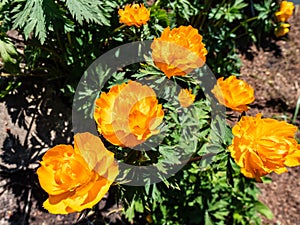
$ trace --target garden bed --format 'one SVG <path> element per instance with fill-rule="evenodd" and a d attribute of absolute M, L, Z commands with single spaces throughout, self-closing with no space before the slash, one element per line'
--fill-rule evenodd
<path fill-rule="evenodd" d="M 0 188 L 0 205 L 4 207 L 0 208 L 0 225 L 16 224 L 26 224 L 26 220 L 30 225 L 54 225 L 73 224 L 80 214 L 60 215 L 52 215 L 42 208 L 42 204 L 48 196 L 39 186 L 35 172 L 38 164 L 26 165 L 26 159 L 22 158 L 22 151 L 30 151 L 33 147 L 39 150 L 39 154 L 43 154 L 49 147 L 62 143 L 71 143 L 72 139 L 71 127 L 71 104 L 68 99 L 55 89 L 56 85 L 55 81 L 47 82 L 42 78 L 32 77 L 21 77 L 22 86 L 4 98 L 0 104 L 0 118 L 2 126 L 0 130 L 1 161 L 9 165 L 9 170 L 5 172 L 7 176 L 0 184 L 7 184 Z M 300 93 L 299 87 L 300 83 L 300 14 L 298 11 L 290 21 L 292 27 L 287 40 L 272 41 L 264 44 L 260 50 L 253 46 L 245 53 L 241 54 L 243 65 L 241 72 L 241 77 L 254 87 L 256 100 L 247 114 L 254 115 L 260 112 L 265 116 L 291 122 L 294 116 L 297 103 Z M 274 180 L 269 184 L 258 184 L 262 192 L 260 199 L 273 211 L 275 217 L 271 222 L 264 219 L 265 224 L 276 225 L 296 225 L 300 220 L 300 175 L 300 168 L 297 167 L 282 175 L 272 174 L 268 175 Z M 122 206 L 115 204 L 113 197 L 106 196 L 100 203 L 94 217 L 98 216 L 97 224 L 103 224 L 110 221 L 112 225 L 125 223 L 121 216 Z M 294 122 L 299 126 L 300 117 L 296 115 Z M 15 167 L 23 169 L 14 171 Z M 111 196 L 115 193 L 112 188 Z M 80 224 L 86 224 L 85 220 Z"/>

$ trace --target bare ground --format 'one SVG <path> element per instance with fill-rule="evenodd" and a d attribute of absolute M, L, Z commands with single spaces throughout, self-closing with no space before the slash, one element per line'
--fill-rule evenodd
<path fill-rule="evenodd" d="M 281 120 L 285 120 L 291 123 L 294 116 L 298 98 L 300 97 L 300 14 L 298 7 L 298 11 L 290 21 L 292 25 L 291 30 L 286 40 L 280 40 L 273 43 L 269 43 L 268 48 L 258 50 L 254 47 L 247 53 L 254 58 L 250 60 L 246 56 L 242 56 L 244 65 L 241 70 L 242 78 L 251 84 L 255 90 L 256 99 L 249 114 L 254 115 L 260 112 L 266 117 L 270 117 Z M 263 224 L 276 225 L 296 225 L 300 224 L 300 167 L 290 168 L 288 173 L 278 175 L 273 173 L 268 177 L 272 178 L 273 182 L 268 184 L 258 184 L 262 192 L 260 199 L 274 212 L 274 219 L 270 221 L 265 219 Z M 297 114 L 293 123 L 299 127 L 300 123 L 300 118 Z M 299 139 L 299 131 L 297 136 Z"/>
<path fill-rule="evenodd" d="M 39 188 L 35 171 L 37 164 L 33 162 L 34 157 L 40 157 L 50 146 L 62 143 L 68 143 L 72 142 L 71 123 L 71 112 L 70 103 L 55 91 L 48 87 L 49 83 L 41 79 L 31 78 L 25 78 L 22 87 L 13 93 L 2 102 L 0 102 L 0 119 L 2 125 L 0 129 L 0 162 L 8 164 L 8 169 L 0 168 L 0 172 L 7 178 L 0 181 L 0 225 L 17 225 L 22 224 L 43 225 L 53 225 L 74 224 L 80 214 L 73 214 L 65 216 L 48 214 L 42 207 L 42 203 L 48 196 Z M 256 100 L 248 114 L 254 115 L 260 111 L 265 117 L 272 117 L 278 119 L 284 119 L 291 122 L 294 115 L 297 102 L 300 95 L 300 13 L 296 13 L 291 21 L 292 27 L 288 39 L 269 43 L 262 49 L 251 48 L 246 55 L 241 55 L 244 65 L 241 71 L 242 79 L 246 80 L 255 88 Z M 275 225 L 295 225 L 300 224 L 300 167 L 296 167 L 281 175 L 273 174 L 269 175 L 274 181 L 269 184 L 258 184 L 262 192 L 260 199 L 271 208 L 274 214 L 273 221 L 264 220 L 264 224 Z M 123 210 L 107 198 L 103 198 L 94 216 L 98 218 L 97 224 L 104 224 L 109 222 L 108 217 L 113 218 L 112 224 L 122 224 L 118 211 Z M 300 126 L 300 118 L 298 115 L 294 121 L 296 125 Z M 38 151 L 38 156 L 33 153 Z M 111 217 L 112 213 L 116 216 Z"/>

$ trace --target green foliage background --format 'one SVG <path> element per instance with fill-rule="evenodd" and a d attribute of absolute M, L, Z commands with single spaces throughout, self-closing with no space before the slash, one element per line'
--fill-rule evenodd
<path fill-rule="evenodd" d="M 118 20 L 118 9 L 133 1 L 115 0 L 96 1 L 92 0 L 63 0 L 59 1 L 49 0 L 5 0 L 0 2 L 0 55 L 4 64 L 1 68 L 2 73 L 17 76 L 43 76 L 47 79 L 58 79 L 57 88 L 71 99 L 81 76 L 91 63 L 101 55 L 114 47 L 137 40 L 152 40 L 160 35 L 164 28 L 168 26 L 172 28 L 182 25 L 191 25 L 199 30 L 208 51 L 207 63 L 217 77 L 223 76 L 238 75 L 241 65 L 237 50 L 243 52 L 253 43 L 259 47 L 265 42 L 274 37 L 272 33 L 275 26 L 273 15 L 278 8 L 278 3 L 274 0 L 196 0 L 192 1 L 182 0 L 157 0 L 151 5 L 147 6 L 151 11 L 151 19 L 148 24 L 138 29 L 134 27 L 123 27 Z M 259 191 L 253 180 L 245 178 L 240 174 L 239 169 L 230 157 L 227 147 L 231 141 L 231 130 L 223 124 L 221 120 L 217 120 L 215 126 L 224 127 L 210 130 L 208 124 L 212 123 L 207 115 L 211 108 L 205 99 L 199 101 L 202 112 L 198 114 L 202 132 L 198 137 L 198 143 L 194 157 L 203 157 L 212 152 L 216 155 L 208 159 L 188 163 L 185 168 L 170 179 L 157 184 L 136 188 L 121 186 L 118 189 L 125 208 L 124 212 L 128 220 L 137 223 L 137 218 L 142 217 L 143 223 L 162 224 L 202 224 L 206 225 L 237 224 L 261 224 L 259 213 L 271 219 L 272 213 L 257 198 Z M 1 91 L 0 98 L 5 96 L 11 90 L 20 85 L 19 81 L 12 80 L 8 82 L 0 80 Z M 15 47 L 16 40 L 6 33 L 10 30 L 17 30 L 23 37 L 24 52 L 20 53 Z M 130 67 L 131 73 L 148 74 L 153 68 Z M 169 117 L 170 122 L 176 126 L 175 117 Z M 208 135 L 212 131 L 213 139 L 208 140 Z M 143 3 L 147 5 L 147 1 L 134 1 Z M 122 76 L 126 81 L 126 72 Z M 176 140 L 177 136 L 172 136 L 172 140 Z M 219 135 L 220 129 L 224 135 Z M 20 63 L 26 66 L 20 67 Z"/>

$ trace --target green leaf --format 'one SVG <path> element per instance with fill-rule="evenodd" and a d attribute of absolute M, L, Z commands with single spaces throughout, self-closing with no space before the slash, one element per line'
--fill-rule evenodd
<path fill-rule="evenodd" d="M 9 92 L 19 87 L 19 85 L 20 87 L 22 83 L 21 82 L 9 81 L 9 82 L 6 87 L 5 89 L 0 91 L 0 99 L 3 98 L 8 94 L 9 94 Z"/>
<path fill-rule="evenodd" d="M 215 153 L 215 154 L 219 153 L 219 152 L 224 150 L 224 148 L 220 145 L 216 144 L 212 144 L 210 143 L 206 145 L 206 151 L 210 153 Z"/>
<path fill-rule="evenodd" d="M 144 212 L 144 208 L 143 203 L 141 199 L 137 199 L 135 200 L 134 201 L 134 206 L 136 211 L 142 213 Z"/>
<path fill-rule="evenodd" d="M 173 2 L 170 2 L 170 4 L 173 10 L 180 15 L 180 17 L 184 18 L 185 20 L 189 20 L 190 17 L 196 15 L 198 11 L 198 9 L 193 6 L 189 1 L 185 0 L 177 0 Z"/>
<path fill-rule="evenodd" d="M 236 0 L 234 4 L 231 8 L 231 9 L 238 10 L 239 10 L 246 7 L 248 4 L 243 1 L 245 0 Z"/>
<path fill-rule="evenodd" d="M 35 31 L 34 35 L 39 39 L 42 44 L 45 42 L 47 33 L 45 24 L 46 24 L 45 20 L 45 16 L 43 6 L 43 0 L 27 0 L 24 9 L 20 10 L 20 7 L 17 7 L 14 11 L 14 12 L 19 11 L 13 18 L 15 19 L 13 29 L 19 28 L 23 28 L 24 30 L 24 34 L 26 39 L 28 39 L 29 35 L 35 30 Z"/>
<path fill-rule="evenodd" d="M 130 221 L 132 221 L 135 215 L 134 206 L 134 200 L 133 200 L 128 208 L 125 212 L 125 217 Z"/>
<path fill-rule="evenodd" d="M 205 221 L 204 225 L 214 225 L 214 224 L 207 210 L 205 213 L 205 219 L 204 223 Z"/>
<path fill-rule="evenodd" d="M 68 9 L 71 13 L 74 18 L 82 25 L 83 21 L 90 22 L 94 22 L 98 24 L 103 25 L 109 26 L 110 24 L 108 18 L 110 18 L 110 14 L 113 10 L 113 8 L 117 6 L 112 3 L 113 2 L 105 1 L 83 0 L 67 0 L 66 5 Z"/>
<path fill-rule="evenodd" d="M 262 182 L 265 183 L 272 183 L 272 179 L 269 177 L 261 177 Z"/>
<path fill-rule="evenodd" d="M 272 212 L 267 206 L 262 203 L 258 201 L 255 203 L 255 207 L 257 211 L 268 219 L 270 220 L 273 219 L 274 216 Z"/>
<path fill-rule="evenodd" d="M 4 40 L 0 40 L 0 56 L 2 59 L 4 63 L 12 63 L 14 64 L 18 61 L 12 57 L 14 57 L 18 55 L 18 54 L 13 44 L 6 38 Z"/>
<path fill-rule="evenodd" d="M 7 3 L 8 5 L 8 0 L 2 0 L 0 3 L 0 10 L 1 12 L 3 8 Z"/>

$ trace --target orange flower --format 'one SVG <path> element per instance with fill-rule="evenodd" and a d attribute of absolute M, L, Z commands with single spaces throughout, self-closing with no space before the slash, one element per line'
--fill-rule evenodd
<path fill-rule="evenodd" d="M 223 77 L 218 79 L 216 84 L 213 89 L 212 92 L 221 104 L 226 106 L 227 107 L 239 112 L 247 111 L 250 108 L 246 105 L 253 102 L 255 98 L 254 97 L 254 89 L 248 84 L 244 81 L 236 78 L 236 76 L 231 76 L 224 80 L 224 78 Z"/>
<path fill-rule="evenodd" d="M 133 147 L 142 143 L 151 136 L 158 133 L 157 127 L 161 124 L 164 114 L 161 103 L 160 105 L 152 88 L 134 81 L 130 81 L 128 84 L 124 83 L 120 85 L 113 86 L 108 93 L 102 93 L 95 103 L 96 105 L 94 117 L 98 126 L 98 131 L 110 142 L 115 145 L 130 147 Z"/>
<path fill-rule="evenodd" d="M 199 31 L 191 26 L 180 26 L 179 28 L 175 28 L 172 30 L 168 27 L 164 29 L 164 30 L 159 38 L 155 38 L 151 45 L 152 53 L 152 57 L 154 62 L 157 67 L 165 73 L 168 78 L 175 76 L 183 76 L 189 73 L 194 69 L 203 66 L 206 60 L 207 51 L 204 44 L 202 42 L 202 36 L 197 32 Z"/>
<path fill-rule="evenodd" d="M 122 23 L 126 24 L 128 26 L 133 26 L 139 27 L 142 25 L 148 23 L 146 22 L 150 20 L 150 11 L 145 8 L 143 4 L 135 4 L 131 5 L 126 5 L 124 9 L 119 9 L 118 13 L 120 16 L 119 22 Z"/>
<path fill-rule="evenodd" d="M 292 16 L 294 8 L 294 6 L 293 2 L 283 1 L 280 4 L 280 9 L 275 14 L 276 17 L 279 22 L 287 22 L 288 19 Z"/>
<path fill-rule="evenodd" d="M 118 173 L 118 167 L 114 159 L 114 154 L 106 149 L 99 138 L 89 133 L 79 133 L 74 136 L 74 148 L 70 145 L 57 145 L 46 152 L 41 161 L 41 167 L 38 168 L 37 173 L 41 187 L 49 194 L 49 198 L 45 201 L 43 205 L 50 213 L 57 214 L 65 214 L 82 211 L 84 209 L 91 208 L 102 199 L 102 197 L 106 194 Z"/>
<path fill-rule="evenodd" d="M 187 89 L 181 89 L 179 93 L 178 98 L 180 104 L 183 108 L 187 108 L 188 107 L 192 104 L 193 104 L 193 103 L 195 99 L 195 95 L 194 95 Z"/>
<path fill-rule="evenodd" d="M 263 176 L 273 171 L 279 174 L 287 171 L 286 166 L 296 166 L 300 165 L 300 149 L 298 144 L 294 137 L 297 127 L 282 121 L 278 121 L 270 118 L 262 119 L 260 113 L 255 117 L 247 116 L 243 116 L 239 122 L 234 126 L 232 130 L 234 137 L 232 141 L 232 145 L 229 148 L 231 155 L 239 166 L 241 167 L 241 171 L 246 177 L 255 178 L 259 181 L 261 176 Z"/>
<path fill-rule="evenodd" d="M 278 38 L 279 37 L 285 36 L 289 31 L 290 24 L 286 23 L 281 23 L 278 25 L 280 26 L 275 28 L 275 32 L 274 32 L 276 37 Z"/>

